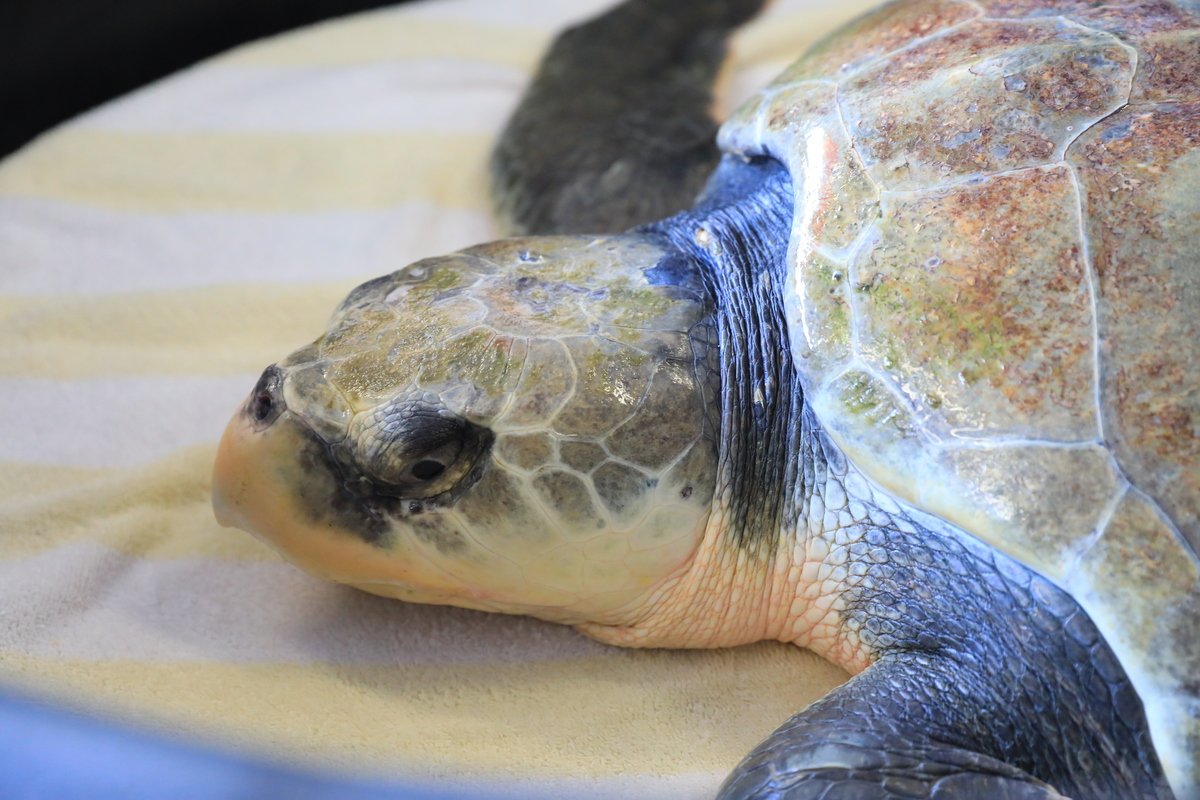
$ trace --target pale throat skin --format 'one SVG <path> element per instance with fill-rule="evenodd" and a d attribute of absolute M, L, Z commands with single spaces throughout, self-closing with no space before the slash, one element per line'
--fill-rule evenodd
<path fill-rule="evenodd" d="M 712 648 L 733 646 L 771 639 L 803 647 L 855 674 L 867 668 L 875 659 L 869 648 L 842 623 L 844 579 L 849 541 L 838 542 L 837 514 L 810 513 L 825 506 L 819 494 L 809 500 L 807 509 L 797 526 L 781 530 L 776 537 L 764 537 L 763 545 L 748 549 L 731 544 L 728 505 L 715 504 L 692 561 L 679 574 L 668 577 L 649 597 L 636 621 L 615 627 L 586 623 L 575 626 L 593 638 L 624 647 Z"/>

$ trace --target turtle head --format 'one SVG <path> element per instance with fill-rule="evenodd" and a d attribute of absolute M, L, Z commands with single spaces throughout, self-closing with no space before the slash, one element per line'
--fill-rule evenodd
<path fill-rule="evenodd" d="M 527 614 L 564 622 L 618 622 L 657 585 L 686 567 L 699 545 L 709 515 L 716 479 L 719 380 L 708 296 L 688 260 L 651 237 L 629 235 L 609 238 L 563 237 L 508 240 L 421 262 L 357 287 L 338 307 L 324 335 L 266 370 L 225 433 L 215 466 L 214 504 L 221 523 L 247 529 L 307 570 L 372 592 L 404 599 Z"/>

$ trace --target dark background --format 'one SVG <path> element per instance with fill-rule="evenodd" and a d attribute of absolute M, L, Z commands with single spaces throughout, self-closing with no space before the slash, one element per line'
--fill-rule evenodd
<path fill-rule="evenodd" d="M 398 0 L 0 0 L 0 158 L 11 152 L 41 132 L 97 104 L 241 43 L 331 17 L 394 3 Z"/>

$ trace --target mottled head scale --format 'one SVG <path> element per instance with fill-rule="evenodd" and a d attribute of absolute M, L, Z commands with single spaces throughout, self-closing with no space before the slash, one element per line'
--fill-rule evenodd
<path fill-rule="evenodd" d="M 1200 13 L 1191 0 L 909 0 L 859 19 L 799 60 L 721 128 L 722 163 L 693 209 L 621 236 L 507 240 L 419 263 L 354 290 L 321 339 L 268 369 L 225 436 L 217 476 L 220 515 L 265 537 L 305 568 L 383 595 L 544 616 L 618 644 L 712 646 L 775 638 L 810 647 L 861 674 L 856 687 L 798 716 L 748 758 L 726 785 L 731 797 L 822 776 L 820 765 L 864 756 L 846 742 L 904 739 L 881 763 L 926 765 L 903 774 L 932 786 L 953 763 L 988 781 L 1051 782 L 1078 796 L 1200 797 L 1200 284 Z M 552 51 L 533 96 L 571 90 L 610 49 Z M 502 177 L 529 190 L 508 205 L 554 210 L 533 162 L 516 160 Z M 570 200 L 636 174 L 618 164 L 562 190 Z M 921 679 L 958 700 L 904 704 Z M 600 19 L 608 26 L 630 7 L 637 26 L 658 6 L 635 1 Z M 970 744 L 952 755 L 925 750 L 938 735 Z M 979 729 L 981 715 L 956 713 L 954 702 L 973 704 L 1002 719 Z M 900 720 L 870 727 L 886 707 Z"/>

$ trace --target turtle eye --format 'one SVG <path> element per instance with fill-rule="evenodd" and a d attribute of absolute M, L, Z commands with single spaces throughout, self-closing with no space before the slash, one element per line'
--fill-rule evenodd
<path fill-rule="evenodd" d="M 491 439 L 489 432 L 438 408 L 419 400 L 407 400 L 388 404 L 357 420 L 351 431 L 357 467 L 381 492 L 404 498 L 425 498 L 447 491 L 468 475 Z"/>
<path fill-rule="evenodd" d="M 458 460 L 463 450 L 464 438 L 461 430 L 439 432 L 442 442 L 426 452 L 412 457 L 407 472 L 411 480 L 418 483 L 426 483 L 434 481 L 446 473 L 449 468 Z"/>
<path fill-rule="evenodd" d="M 442 474 L 446 468 L 444 464 L 436 460 L 430 459 L 424 459 L 413 465 L 411 472 L 416 480 L 427 481 L 431 480 Z"/>

